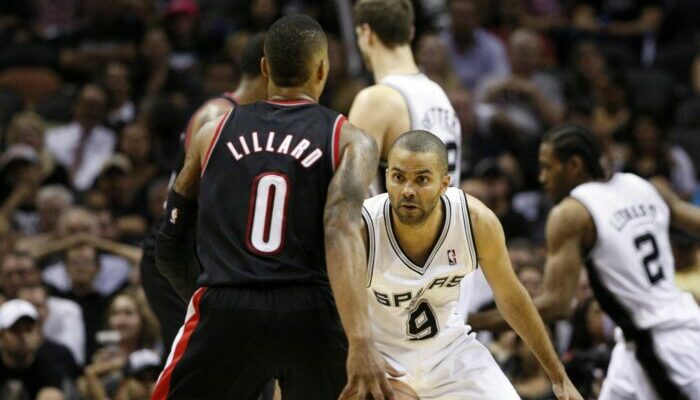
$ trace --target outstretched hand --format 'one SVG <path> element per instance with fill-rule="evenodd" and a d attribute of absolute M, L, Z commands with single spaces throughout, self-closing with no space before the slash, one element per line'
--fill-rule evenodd
<path fill-rule="evenodd" d="M 348 381 L 338 400 L 364 400 L 368 399 L 377 400 L 395 400 L 395 395 L 386 375 L 387 373 L 393 377 L 399 377 L 403 375 L 392 367 L 377 350 L 374 344 L 351 345 L 349 349 L 347 363 L 347 371 Z"/>
<path fill-rule="evenodd" d="M 552 386 L 553 391 L 558 400 L 582 400 L 584 399 L 567 376 L 563 382 L 554 384 Z"/>

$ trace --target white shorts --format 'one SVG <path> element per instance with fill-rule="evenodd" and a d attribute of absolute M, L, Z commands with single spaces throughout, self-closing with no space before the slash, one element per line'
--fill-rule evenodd
<path fill-rule="evenodd" d="M 519 400 L 520 398 L 511 384 L 486 348 L 471 336 L 464 336 L 439 351 L 427 354 L 419 349 L 408 352 L 404 351 L 383 351 L 384 355 L 392 366 L 406 375 L 397 379 L 408 384 L 415 390 L 422 400 Z"/>
<path fill-rule="evenodd" d="M 700 400 L 700 323 L 697 327 L 693 327 L 664 330 L 655 330 L 652 334 L 653 351 L 671 383 L 691 400 Z M 672 398 L 667 394 L 657 393 L 650 378 L 635 355 L 636 343 L 626 343 L 620 337 L 613 351 L 607 375 L 605 379 L 599 400 L 667 400 Z"/>

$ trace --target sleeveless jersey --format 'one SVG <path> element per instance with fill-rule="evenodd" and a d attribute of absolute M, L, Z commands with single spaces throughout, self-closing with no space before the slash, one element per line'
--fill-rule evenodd
<path fill-rule="evenodd" d="M 336 112 L 309 101 L 287 101 L 283 102 L 262 102 L 236 107 L 222 119 L 210 147 L 210 153 L 204 161 L 200 187 L 197 241 L 197 254 L 203 270 L 199 285 L 210 286 L 313 284 L 328 285 L 325 261 L 323 216 L 328 186 L 339 158 L 338 150 L 340 130 L 345 118 Z"/>
<path fill-rule="evenodd" d="M 431 132 L 444 142 L 448 151 L 448 171 L 452 178 L 451 186 L 459 187 L 461 166 L 461 129 L 459 120 L 444 90 L 436 83 L 421 73 L 416 74 L 391 74 L 382 79 L 380 83 L 393 88 L 399 92 L 403 97 L 409 110 L 411 130 L 425 130 Z M 377 175 L 382 178 L 381 188 L 384 189 L 384 170 L 387 166 L 383 161 L 382 171 Z"/>
<path fill-rule="evenodd" d="M 469 331 L 457 309 L 460 293 L 460 281 L 478 266 L 466 197 L 462 191 L 456 188 L 449 188 L 441 199 L 444 209 L 444 225 L 437 241 L 424 266 L 415 265 L 403 252 L 393 232 L 390 201 L 386 193 L 366 200 L 363 209 L 363 217 L 368 233 L 368 268 L 367 279 L 369 311 L 374 337 L 381 351 L 393 359 L 412 350 L 426 349 L 430 352 L 436 352 L 460 338 L 464 339 Z"/>
<path fill-rule="evenodd" d="M 676 288 L 674 284 L 674 260 L 668 235 L 670 216 L 669 208 L 652 185 L 636 175 L 624 173 L 615 173 L 608 182 L 591 182 L 580 185 L 571 192 L 571 196 L 583 204 L 590 214 L 596 228 L 597 240 L 586 261 L 590 283 L 601 306 L 620 327 L 628 340 L 633 340 L 640 330 L 681 326 L 688 321 L 700 317 L 700 312 L 691 295 Z"/>

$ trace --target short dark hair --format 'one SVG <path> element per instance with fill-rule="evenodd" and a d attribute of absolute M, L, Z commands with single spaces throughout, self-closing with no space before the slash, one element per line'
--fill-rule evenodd
<path fill-rule="evenodd" d="M 241 75 L 253 78 L 261 75 L 260 62 L 261 58 L 264 56 L 265 34 L 263 33 L 258 33 L 249 39 L 243 49 L 241 55 L 240 65 Z"/>
<path fill-rule="evenodd" d="M 405 133 L 398 137 L 390 148 L 389 153 L 390 153 L 396 148 L 401 148 L 411 152 L 429 153 L 433 153 L 437 155 L 441 174 L 446 175 L 448 171 L 448 158 L 447 149 L 444 143 L 435 135 L 430 132 L 423 130 L 413 130 Z"/>
<path fill-rule="evenodd" d="M 605 174 L 602 166 L 600 162 L 601 154 L 601 149 L 594 135 L 587 129 L 579 125 L 573 124 L 565 124 L 554 128 L 545 135 L 543 141 L 551 144 L 555 155 L 561 161 L 566 161 L 574 156 L 578 156 L 582 159 L 589 174 L 594 178 L 603 178 Z"/>
<path fill-rule="evenodd" d="M 270 28 L 265 39 L 264 54 L 269 68 L 270 78 L 277 85 L 283 87 L 299 86 L 309 79 L 312 72 L 309 64 L 316 51 L 327 46 L 326 36 L 321 26 L 311 17 L 300 14 L 295 14 L 278 19 Z"/>
<path fill-rule="evenodd" d="M 354 7 L 354 25 L 368 24 L 370 28 L 374 31 L 385 46 L 392 48 L 401 45 L 409 44 L 412 38 L 414 25 L 414 11 L 413 6 L 410 0 L 359 0 Z"/>

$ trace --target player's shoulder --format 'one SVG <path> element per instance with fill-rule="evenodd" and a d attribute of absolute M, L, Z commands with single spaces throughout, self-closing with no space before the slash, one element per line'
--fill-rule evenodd
<path fill-rule="evenodd" d="M 376 84 L 365 88 L 358 93 L 353 103 L 353 109 L 358 105 L 367 107 L 373 110 L 379 109 L 384 110 L 398 105 L 399 106 L 403 105 L 403 97 L 398 90 L 388 85 L 380 84 Z"/>
<path fill-rule="evenodd" d="M 386 204 L 388 200 L 388 193 L 383 193 L 364 200 L 363 205 L 363 214 L 367 214 L 365 215 L 373 220 L 381 218 L 384 212 Z"/>
<path fill-rule="evenodd" d="M 547 223 L 547 230 L 554 235 L 578 235 L 582 233 L 593 226 L 592 217 L 589 211 L 582 202 L 572 197 L 566 197 L 558 204 L 551 209 Z"/>
<path fill-rule="evenodd" d="M 477 198 L 468 194 L 460 189 L 455 188 L 451 188 L 462 196 L 466 202 L 466 209 L 468 210 L 470 222 L 475 229 L 481 226 L 496 226 L 501 224 L 498 218 L 493 211 Z"/>

